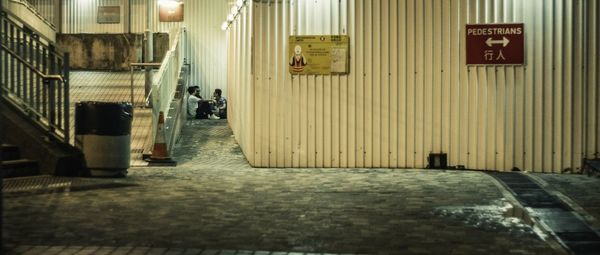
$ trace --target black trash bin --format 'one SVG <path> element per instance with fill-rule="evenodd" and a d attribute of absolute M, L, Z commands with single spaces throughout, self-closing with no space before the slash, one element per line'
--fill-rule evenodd
<path fill-rule="evenodd" d="M 130 165 L 131 131 L 133 116 L 133 109 L 132 104 L 126 102 L 118 103 L 98 102 L 89 101 L 76 103 L 75 112 L 75 144 L 77 148 L 81 149 L 84 154 L 87 166 L 92 176 L 101 177 L 124 177 Z"/>

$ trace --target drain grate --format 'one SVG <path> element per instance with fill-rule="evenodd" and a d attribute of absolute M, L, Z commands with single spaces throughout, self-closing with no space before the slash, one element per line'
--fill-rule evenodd
<path fill-rule="evenodd" d="M 492 172 L 494 173 L 488 173 L 506 185 L 511 193 L 519 200 L 523 206 L 534 208 L 559 208 L 568 211 L 572 210 L 558 198 L 552 195 L 547 192 L 525 175 L 518 173 L 510 173 Z"/>
<path fill-rule="evenodd" d="M 600 159 L 594 159 L 592 160 L 584 160 L 584 162 L 582 170 L 583 173 L 589 175 L 587 176 L 600 175 Z"/>
<path fill-rule="evenodd" d="M 544 225 L 548 230 L 552 232 L 561 244 L 573 254 L 599 254 L 600 248 L 600 236 L 584 222 L 578 214 L 558 197 L 550 194 L 524 174 L 516 173 L 488 172 L 488 174 L 502 182 L 521 204 L 529 209 L 531 215 Z"/>
<path fill-rule="evenodd" d="M 137 186 L 134 184 L 120 181 L 116 181 L 112 179 L 95 179 L 85 178 L 65 177 L 43 176 L 34 176 L 36 177 L 13 178 L 3 180 L 2 188 L 2 192 L 6 195 L 36 194 L 54 192 L 83 191 L 88 190 L 108 188 L 115 188 Z"/>

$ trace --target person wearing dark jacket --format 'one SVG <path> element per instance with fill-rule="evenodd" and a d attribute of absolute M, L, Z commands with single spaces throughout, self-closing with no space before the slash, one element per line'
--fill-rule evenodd
<path fill-rule="evenodd" d="M 217 115 L 218 117 L 223 118 L 227 118 L 227 102 L 226 98 L 222 96 L 222 90 L 220 89 L 215 89 L 213 96 L 214 108 L 213 113 Z"/>

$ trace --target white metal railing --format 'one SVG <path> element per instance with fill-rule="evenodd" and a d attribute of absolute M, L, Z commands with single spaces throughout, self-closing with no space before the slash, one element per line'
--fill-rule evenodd
<path fill-rule="evenodd" d="M 180 28 L 175 32 L 174 30 L 170 36 L 174 36 L 170 49 L 165 55 L 159 70 L 154 76 L 152 82 L 152 87 L 150 92 L 153 117 L 152 120 L 152 138 L 156 137 L 156 129 L 160 112 L 163 112 L 165 119 L 169 118 L 168 114 L 170 105 L 174 97 L 176 91 L 181 70 L 184 64 L 184 58 L 185 28 Z M 168 129 L 166 136 L 169 151 L 173 142 L 172 135 Z"/>
<path fill-rule="evenodd" d="M 134 107 L 138 106 L 143 107 L 149 106 L 151 102 L 150 101 L 150 93 L 144 95 L 144 99 L 143 102 L 136 102 L 134 96 L 135 92 L 134 91 L 134 72 L 135 68 L 160 68 L 162 65 L 162 63 L 130 63 L 130 98 L 131 102 Z"/>

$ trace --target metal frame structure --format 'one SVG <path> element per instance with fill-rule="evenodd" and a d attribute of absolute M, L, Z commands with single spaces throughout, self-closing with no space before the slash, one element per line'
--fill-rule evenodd
<path fill-rule="evenodd" d="M 0 18 L 2 64 L 0 72 L 2 76 L 0 83 L 1 98 L 20 111 L 34 123 L 48 132 L 48 136 L 69 144 L 70 132 L 69 65 L 69 53 L 61 54 L 57 52 L 53 45 L 48 45 L 40 40 L 40 38 L 36 33 L 26 30 L 13 20 L 7 12 L 1 11 Z"/>

